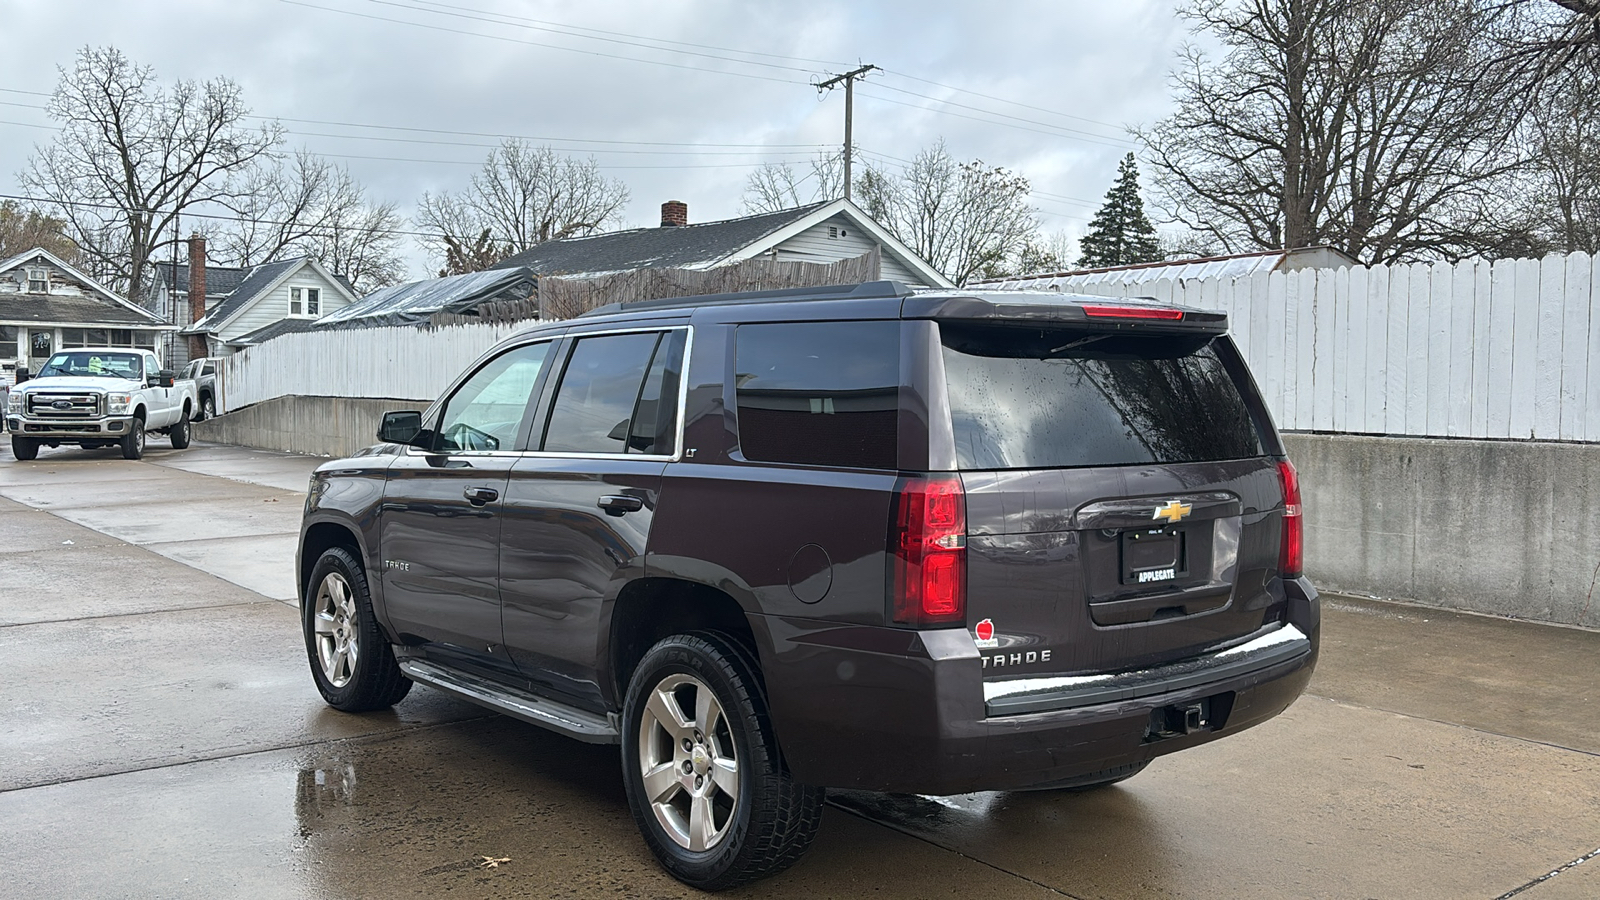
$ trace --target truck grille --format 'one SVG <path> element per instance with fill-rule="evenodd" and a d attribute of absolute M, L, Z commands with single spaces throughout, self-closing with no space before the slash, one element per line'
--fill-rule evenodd
<path fill-rule="evenodd" d="M 69 393 L 32 392 L 28 393 L 27 411 L 30 416 L 60 420 L 69 419 L 92 419 L 100 417 L 101 395 L 93 393 Z"/>

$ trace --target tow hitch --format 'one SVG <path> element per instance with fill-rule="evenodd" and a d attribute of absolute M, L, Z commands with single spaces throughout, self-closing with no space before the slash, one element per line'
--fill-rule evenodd
<path fill-rule="evenodd" d="M 1146 741 L 1155 741 L 1220 728 L 1232 706 L 1233 694 L 1229 693 L 1201 699 L 1192 703 L 1172 705 L 1151 710 L 1151 720 L 1145 736 Z"/>

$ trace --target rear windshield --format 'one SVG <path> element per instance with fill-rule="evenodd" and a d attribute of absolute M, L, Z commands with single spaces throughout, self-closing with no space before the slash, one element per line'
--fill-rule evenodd
<path fill-rule="evenodd" d="M 1210 337 L 1143 336 L 1064 330 L 943 324 L 940 331 L 958 463 L 963 470 L 1022 469 L 1192 462 L 1253 457 L 1263 454 L 1263 444 L 1240 389 L 1221 360 Z"/>

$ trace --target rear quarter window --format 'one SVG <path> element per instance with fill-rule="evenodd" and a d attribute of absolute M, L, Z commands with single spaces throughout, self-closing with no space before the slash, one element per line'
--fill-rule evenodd
<path fill-rule="evenodd" d="M 894 469 L 897 465 L 897 428 L 899 397 L 899 321 L 866 321 L 858 322 L 753 324 L 738 326 L 735 339 L 736 399 L 741 452 L 748 460 L 857 468 Z"/>
<path fill-rule="evenodd" d="M 1235 378 L 1218 354 L 1216 344 L 1226 337 L 1150 336 L 1070 330 L 942 324 L 942 351 L 958 464 L 963 470 L 1022 469 L 1195 462 L 1245 458 L 1263 455 L 1263 443 L 1243 393 L 1251 387 Z"/>

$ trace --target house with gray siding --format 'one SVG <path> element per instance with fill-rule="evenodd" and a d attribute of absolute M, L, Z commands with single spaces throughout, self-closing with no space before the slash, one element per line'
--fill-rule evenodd
<path fill-rule="evenodd" d="M 345 279 L 329 271 L 313 257 L 304 257 L 267 263 L 249 268 L 232 291 L 209 308 L 204 318 L 182 330 L 181 334 L 205 336 L 209 356 L 227 356 L 268 338 L 299 331 L 309 331 L 318 318 L 356 302 L 358 298 Z"/>
<path fill-rule="evenodd" d="M 175 329 L 152 312 L 127 300 L 45 249 L 36 248 L 0 262 L 0 385 L 15 384 L 18 369 L 38 370 L 56 350 L 80 347 L 121 347 L 158 350 L 162 333 Z M 171 367 L 172 361 L 162 358 L 162 365 Z"/>
<path fill-rule="evenodd" d="M 541 276 L 587 277 L 648 268 L 707 269 L 757 258 L 827 264 L 859 257 L 877 247 L 881 253 L 881 278 L 917 287 L 955 287 L 951 282 L 849 200 L 839 199 L 768 213 L 689 225 L 687 205 L 678 200 L 663 203 L 661 227 L 635 229 L 549 241 L 498 262 L 494 268 L 526 267 Z"/>

